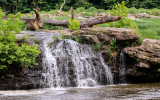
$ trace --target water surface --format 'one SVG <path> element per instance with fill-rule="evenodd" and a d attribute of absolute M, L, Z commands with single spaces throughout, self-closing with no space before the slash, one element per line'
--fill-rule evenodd
<path fill-rule="evenodd" d="M 139 99 L 143 100 L 150 99 L 159 100 L 160 98 L 160 83 L 154 83 L 150 84 L 130 84 L 106 86 L 93 87 L 89 88 L 85 87 L 78 88 L 48 88 L 42 89 L 28 90 L 24 90 L 0 91 L 0 100 L 132 100 Z"/>

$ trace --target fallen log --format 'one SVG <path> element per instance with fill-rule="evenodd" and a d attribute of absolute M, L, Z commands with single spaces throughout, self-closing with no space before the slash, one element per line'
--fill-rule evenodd
<path fill-rule="evenodd" d="M 120 20 L 122 18 L 119 16 L 110 16 L 112 17 L 104 16 L 99 16 L 101 17 L 96 17 L 85 19 L 81 21 L 80 22 L 80 26 L 81 28 L 88 27 L 92 27 L 94 25 L 106 23 Z M 55 26 L 68 26 L 69 25 L 69 21 L 67 20 L 55 20 L 47 19 L 43 19 L 41 20 L 45 22 L 43 23 L 49 24 Z"/>
<path fill-rule="evenodd" d="M 31 29 L 36 29 L 34 30 L 41 28 L 43 28 L 43 23 L 55 26 L 67 26 L 69 25 L 69 21 L 67 20 L 61 20 L 45 19 L 41 19 L 39 14 L 37 10 L 34 10 L 35 14 L 36 12 L 36 17 L 35 19 L 31 18 L 22 18 L 23 21 L 24 19 L 27 23 L 28 28 Z M 106 23 L 120 20 L 121 18 L 121 16 L 112 16 L 104 15 L 106 16 L 101 16 L 85 19 L 80 21 L 80 28 L 88 27 L 92 27 L 94 25 Z"/>

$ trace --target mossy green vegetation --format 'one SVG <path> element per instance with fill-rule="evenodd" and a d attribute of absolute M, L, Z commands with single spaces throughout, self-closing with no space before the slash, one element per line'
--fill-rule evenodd
<path fill-rule="evenodd" d="M 69 20 L 69 25 L 68 26 L 70 30 L 76 30 L 76 31 L 80 30 L 80 22 L 78 20 L 74 19 L 73 20 Z"/>
<path fill-rule="evenodd" d="M 16 42 L 17 38 L 15 34 L 20 32 L 22 27 L 22 23 L 19 19 L 21 18 L 21 14 L 19 13 L 15 14 L 17 15 L 10 14 L 8 19 L 6 20 L 1 19 L 6 15 L 1 11 L 3 10 L 0 10 L 0 69 L 7 69 L 7 66 L 10 65 L 14 64 L 28 67 L 33 67 L 31 66 L 36 65 L 35 60 L 35 59 L 40 52 L 40 50 L 38 50 L 38 45 L 32 45 L 22 44 L 22 46 L 19 46 Z M 23 38 L 24 40 L 26 39 L 24 38 Z"/>

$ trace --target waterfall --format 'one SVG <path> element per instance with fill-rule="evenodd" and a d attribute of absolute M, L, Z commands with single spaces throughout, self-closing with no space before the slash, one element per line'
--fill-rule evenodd
<path fill-rule="evenodd" d="M 104 59 L 103 59 L 101 54 L 99 53 L 94 52 L 89 45 L 83 45 L 76 42 L 75 41 L 66 39 L 67 40 L 59 40 L 59 41 L 55 43 L 51 43 L 52 41 L 52 39 L 45 39 L 43 42 L 43 55 L 44 55 L 42 64 L 43 68 L 41 84 L 42 87 L 82 87 L 93 86 L 109 84 L 113 84 L 113 79 L 112 74 L 109 67 L 105 64 Z M 48 45 L 49 43 L 54 45 Z"/>
<path fill-rule="evenodd" d="M 126 75 L 125 62 L 126 58 L 125 60 L 125 55 L 123 50 L 120 52 L 119 63 L 120 61 L 119 66 L 119 75 L 120 83 L 122 84 L 126 83 Z"/>

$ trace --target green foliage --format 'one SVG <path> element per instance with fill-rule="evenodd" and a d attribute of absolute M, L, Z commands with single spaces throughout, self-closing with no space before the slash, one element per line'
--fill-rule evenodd
<path fill-rule="evenodd" d="M 110 49 L 111 51 L 115 51 L 118 47 L 116 44 L 117 42 L 115 38 L 114 37 L 111 41 L 110 46 L 111 44 Z"/>
<path fill-rule="evenodd" d="M 43 29 L 54 30 L 63 30 L 65 28 L 61 26 L 56 26 L 45 24 L 44 25 Z"/>
<path fill-rule="evenodd" d="M 160 9 L 155 9 L 157 8 L 153 9 L 152 10 L 152 15 L 159 16 L 160 16 Z"/>
<path fill-rule="evenodd" d="M 22 14 L 18 13 L 14 16 L 15 15 L 10 14 L 8 19 L 7 20 L 3 20 L 2 18 L 5 14 L 0 10 L 1 17 L 0 20 L 0 69 L 6 69 L 8 65 L 10 65 L 14 63 L 18 64 L 22 64 L 23 66 L 30 67 L 35 64 L 35 59 L 40 52 L 37 48 L 38 46 L 39 45 L 32 46 L 25 44 L 24 43 L 21 47 L 16 43 L 15 43 L 17 38 L 15 34 L 13 33 L 18 33 L 20 32 L 22 27 L 22 23 L 19 19 L 21 15 Z"/>
<path fill-rule="evenodd" d="M 77 8 L 74 12 L 77 14 L 84 12 L 86 10 L 82 7 L 78 7 L 80 8 Z"/>
<path fill-rule="evenodd" d="M 91 8 L 87 9 L 87 12 L 96 12 L 98 10 L 94 7 L 89 7 Z"/>
<path fill-rule="evenodd" d="M 110 13 L 112 16 L 120 16 L 123 18 L 120 20 L 115 22 L 107 23 L 107 26 L 111 27 L 122 28 L 136 28 L 137 30 L 138 26 L 137 28 L 136 23 L 134 23 L 130 20 L 132 19 L 126 18 L 128 15 L 128 9 L 125 5 L 125 1 L 122 1 L 122 3 L 115 6 Z"/>
<path fill-rule="evenodd" d="M 78 20 L 74 19 L 73 20 L 69 20 L 69 25 L 68 26 L 70 30 L 74 30 L 78 31 L 80 28 L 80 22 Z"/>
<path fill-rule="evenodd" d="M 70 17 L 68 16 L 59 16 L 54 18 L 57 20 L 70 20 Z"/>
<path fill-rule="evenodd" d="M 1 8 L 5 11 L 10 11 L 11 13 L 15 13 L 20 11 L 21 12 L 25 12 L 23 13 L 29 12 L 33 10 L 33 8 L 40 8 L 42 12 L 43 11 L 49 11 L 53 9 L 59 9 L 63 2 L 63 0 L 0 0 L 0 2 Z M 112 7 L 119 3 L 123 1 L 124 0 L 67 0 L 65 5 L 64 6 L 63 10 L 67 11 L 70 10 L 71 5 L 74 9 L 80 8 L 78 7 L 82 7 L 86 9 L 87 9 L 94 6 L 95 8 L 102 9 L 112 9 Z M 160 8 L 160 0 L 125 0 L 126 2 L 126 6 L 130 8 L 130 7 L 141 8 L 149 9 L 156 8 Z"/>
<path fill-rule="evenodd" d="M 113 57 L 112 51 L 109 49 L 106 53 L 106 54 L 110 61 L 110 63 Z"/>
<path fill-rule="evenodd" d="M 25 35 L 24 37 L 23 35 L 22 40 L 22 42 L 25 42 L 27 40 Z"/>
<path fill-rule="evenodd" d="M 40 52 L 38 49 L 37 51 L 38 45 L 33 45 L 33 46 L 25 44 L 24 43 L 21 47 L 20 46 L 16 52 L 17 57 L 17 61 L 22 63 L 22 65 L 28 67 L 32 67 L 33 65 L 37 65 L 35 62 L 35 60 L 37 56 Z"/>
<path fill-rule="evenodd" d="M 82 43 L 82 39 L 80 35 L 77 35 L 75 39 L 76 42 L 81 43 Z"/>
<path fill-rule="evenodd" d="M 96 44 L 92 44 L 92 46 L 91 46 L 94 51 L 100 51 L 102 47 L 103 46 L 99 43 L 94 43 Z"/>
<path fill-rule="evenodd" d="M 135 24 L 136 23 L 139 28 L 138 33 L 140 37 L 140 44 L 143 40 L 144 39 L 146 38 L 151 39 L 160 39 L 158 35 L 159 33 L 160 35 L 160 30 L 159 29 L 160 25 L 159 22 L 160 24 L 160 19 L 156 18 L 141 18 L 139 19 L 144 21 L 142 21 L 134 20 Z"/>
<path fill-rule="evenodd" d="M 55 35 L 51 38 L 53 38 L 54 43 L 58 41 L 60 39 L 59 36 Z"/>

